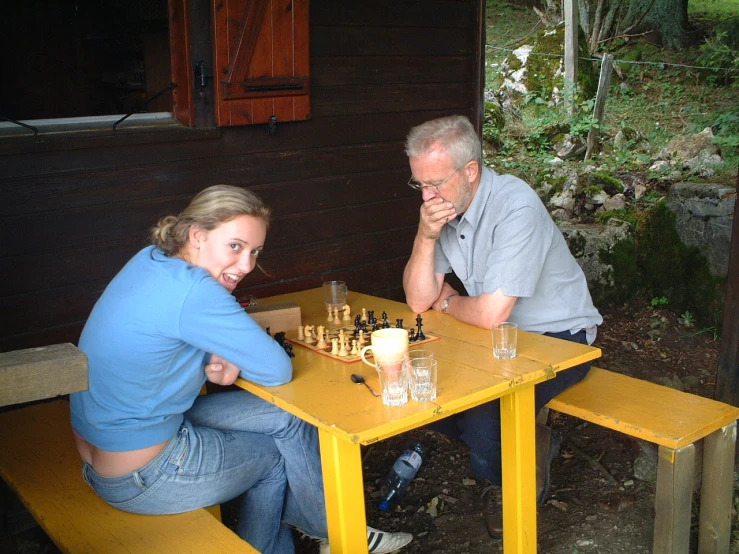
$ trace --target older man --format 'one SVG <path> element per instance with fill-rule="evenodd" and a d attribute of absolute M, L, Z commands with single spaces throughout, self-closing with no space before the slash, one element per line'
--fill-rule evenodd
<path fill-rule="evenodd" d="M 511 175 L 500 175 L 482 165 L 481 141 L 470 122 L 463 116 L 452 116 L 429 121 L 411 130 L 405 143 L 412 175 L 408 185 L 422 193 L 420 220 L 411 255 L 404 272 L 404 287 L 408 306 L 417 313 L 433 308 L 467 323 L 488 329 L 504 321 L 516 322 L 521 329 L 576 342 L 592 344 L 602 318 L 592 303 L 584 274 L 571 254 L 562 235 L 539 198 L 527 183 Z M 502 519 L 500 507 L 501 466 L 499 401 L 494 401 L 443 420 L 436 428 L 465 442 L 470 448 L 472 469 L 478 477 L 488 480 L 492 486 L 486 488 L 485 521 L 491 537 L 502 536 Z M 542 503 L 548 491 L 549 467 L 558 450 L 559 438 L 546 426 L 537 426 L 537 500 Z M 536 385 L 535 392 L 537 411 L 561 391 L 583 378 L 591 366 L 587 363 L 559 374 L 555 379 Z M 466 296 L 459 293 L 444 278 L 453 272 L 464 285 Z"/>

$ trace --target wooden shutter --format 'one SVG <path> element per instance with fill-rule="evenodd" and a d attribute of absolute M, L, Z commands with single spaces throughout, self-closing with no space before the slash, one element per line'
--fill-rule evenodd
<path fill-rule="evenodd" d="M 216 121 L 219 126 L 229 126 L 269 122 L 273 116 L 280 122 L 309 119 L 310 115 L 309 72 L 309 0 L 214 0 L 213 8 L 215 109 Z"/>
<path fill-rule="evenodd" d="M 173 97 L 173 116 L 182 124 L 188 126 L 194 126 L 193 77 L 193 66 L 190 43 L 190 31 L 188 7 L 188 0 L 169 0 L 169 25 L 170 47 L 171 80 L 178 86 L 172 91 Z"/>

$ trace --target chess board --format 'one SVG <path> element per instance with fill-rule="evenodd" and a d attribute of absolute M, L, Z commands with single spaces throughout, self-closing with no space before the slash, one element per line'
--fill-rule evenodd
<path fill-rule="evenodd" d="M 327 323 L 321 322 L 326 328 L 325 340 L 328 346 L 324 348 L 318 348 L 316 342 L 310 344 L 296 338 L 288 338 L 287 340 L 292 343 L 339 361 L 349 364 L 362 361 L 361 355 L 349 353 L 347 356 L 341 356 L 331 353 L 332 348 L 331 339 L 338 337 L 342 329 L 349 340 L 350 347 L 355 329 L 354 325 L 332 325 Z M 421 340 L 417 340 L 409 342 L 409 347 L 412 347 L 440 339 L 440 337 L 423 331 L 425 339 Z M 361 351 L 362 346 L 370 345 L 370 337 L 371 331 L 365 334 L 365 344 L 357 348 Z M 372 358 L 371 349 L 366 355 L 367 358 Z M 412 327 L 403 327 L 410 330 Z M 314 335 L 313 340 L 317 341 Z"/>

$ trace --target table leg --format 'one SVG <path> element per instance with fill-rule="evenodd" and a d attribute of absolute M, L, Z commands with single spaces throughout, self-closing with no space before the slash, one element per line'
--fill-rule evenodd
<path fill-rule="evenodd" d="M 535 416 L 534 387 L 531 386 L 501 397 L 502 462 L 503 492 L 503 545 L 505 554 L 535 554 L 537 550 L 535 429 Z"/>
<path fill-rule="evenodd" d="M 367 554 L 368 551 L 361 458 L 361 446 L 338 438 L 330 433 L 319 428 L 320 447 L 326 504 L 329 539 L 332 554 Z"/>

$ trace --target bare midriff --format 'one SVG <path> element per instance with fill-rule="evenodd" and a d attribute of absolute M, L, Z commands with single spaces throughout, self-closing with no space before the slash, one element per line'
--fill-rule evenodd
<path fill-rule="evenodd" d="M 145 466 L 160 454 L 169 441 L 167 441 L 148 447 L 131 451 L 119 452 L 108 451 L 96 447 L 75 434 L 76 446 L 83 460 L 87 463 L 100 475 L 104 477 L 118 477 L 135 471 Z"/>

